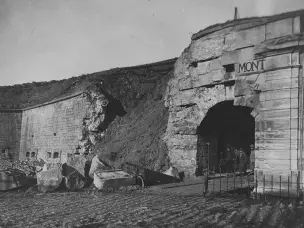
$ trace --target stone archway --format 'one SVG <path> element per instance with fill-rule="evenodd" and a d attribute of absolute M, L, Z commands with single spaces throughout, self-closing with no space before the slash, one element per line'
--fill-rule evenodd
<path fill-rule="evenodd" d="M 225 101 L 218 103 L 209 109 L 205 117 L 198 128 L 197 135 L 198 139 L 197 146 L 197 153 L 196 157 L 197 161 L 197 165 L 196 176 L 204 175 L 207 171 L 210 174 L 224 172 L 232 173 L 233 172 L 245 172 L 249 166 L 249 161 L 251 150 L 251 145 L 254 145 L 255 137 L 255 119 L 250 115 L 252 108 L 244 106 L 234 106 L 232 101 Z M 239 152 L 243 152 L 243 158 L 245 158 L 238 162 L 238 166 L 234 166 L 234 159 L 237 159 L 235 152 Z"/>
<path fill-rule="evenodd" d="M 169 108 L 169 119 L 166 134 L 164 139 L 168 146 L 168 153 L 171 164 L 181 171 L 184 171 L 187 178 L 192 178 L 196 176 L 197 170 L 197 147 L 199 126 L 205 118 L 209 110 L 213 107 L 222 102 L 229 102 L 235 106 L 247 107 L 251 110 L 250 114 L 255 120 L 259 119 L 260 97 L 259 93 L 253 91 L 247 95 L 239 95 L 236 92 L 236 84 L 220 84 L 207 87 L 202 87 L 186 91 L 182 91 L 167 100 Z"/>

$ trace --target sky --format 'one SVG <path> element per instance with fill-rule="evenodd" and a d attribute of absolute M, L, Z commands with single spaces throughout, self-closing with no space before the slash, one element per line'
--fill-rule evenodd
<path fill-rule="evenodd" d="M 240 17 L 263 16 L 294 10 L 304 9 L 304 0 L 0 0 L 0 86 L 18 84 L 28 82 L 58 80 L 113 68 L 143 64 L 178 57 L 181 53 L 190 43 L 191 35 L 210 25 L 233 19 L 234 7 L 238 7 Z"/>

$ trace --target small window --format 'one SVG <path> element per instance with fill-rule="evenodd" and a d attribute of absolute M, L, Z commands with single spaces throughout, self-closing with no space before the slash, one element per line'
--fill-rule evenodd
<path fill-rule="evenodd" d="M 58 152 L 54 152 L 53 157 L 54 158 L 58 158 L 59 157 L 59 153 Z"/>
<path fill-rule="evenodd" d="M 224 65 L 224 67 L 227 73 L 235 72 L 235 65 L 233 64 L 227 64 L 229 65 Z"/>
<path fill-rule="evenodd" d="M 199 65 L 198 64 L 197 62 L 193 62 L 189 65 L 192 67 L 196 67 L 195 68 Z"/>
<path fill-rule="evenodd" d="M 26 152 L 26 157 L 30 157 L 30 152 Z"/>
<path fill-rule="evenodd" d="M 226 71 L 225 76 L 224 74 L 224 79 L 227 80 L 235 78 L 235 65 L 233 64 L 227 64 L 229 65 L 224 65 L 224 67 Z"/>
<path fill-rule="evenodd" d="M 52 157 L 52 153 L 51 152 L 47 152 L 47 158 L 51 158 Z"/>
<path fill-rule="evenodd" d="M 56 133 L 54 133 L 54 136 L 56 136 Z"/>
<path fill-rule="evenodd" d="M 36 155 L 35 151 L 34 153 L 33 151 L 31 154 L 31 157 L 35 157 Z"/>

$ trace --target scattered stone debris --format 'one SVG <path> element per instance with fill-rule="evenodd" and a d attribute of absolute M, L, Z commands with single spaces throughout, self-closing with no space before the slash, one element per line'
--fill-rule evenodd
<path fill-rule="evenodd" d="M 117 189 L 123 186 L 131 185 L 135 185 L 136 183 L 136 178 L 133 177 L 127 173 L 123 171 L 119 170 L 96 170 L 94 173 L 94 182 L 93 182 L 96 188 L 100 190 L 102 189 L 109 188 Z"/>
<path fill-rule="evenodd" d="M 91 168 L 90 166 L 89 176 L 92 178 L 94 178 L 94 172 L 98 170 L 112 170 L 113 168 L 106 163 L 102 161 L 101 162 L 97 155 L 92 159 Z"/>
<path fill-rule="evenodd" d="M 177 179 L 180 179 L 179 172 L 178 174 L 178 169 L 174 167 L 170 167 L 169 169 L 162 173 L 170 176 L 171 176 Z"/>
<path fill-rule="evenodd" d="M 65 184 L 65 187 L 70 190 L 75 190 L 83 188 L 86 184 L 85 171 L 86 158 L 83 156 L 68 156 L 67 162 L 63 165 L 63 172 Z"/>
<path fill-rule="evenodd" d="M 12 162 L 7 162 L 5 167 L 10 167 L 6 169 L 8 173 L 13 170 L 18 170 L 19 173 L 23 173 L 24 179 L 30 178 L 36 181 L 32 181 L 29 187 L 32 187 L 37 184 L 37 190 L 44 193 L 54 191 L 63 188 L 72 191 L 79 190 L 86 187 L 93 186 L 99 190 L 110 189 L 119 189 L 128 186 L 134 186 L 139 184 L 138 179 L 141 174 L 135 174 L 126 170 L 116 169 L 108 164 L 104 161 L 99 159 L 97 155 L 88 163 L 87 157 L 83 155 L 75 156 L 77 155 L 69 155 L 65 164 L 53 162 L 44 162 L 42 159 L 33 161 L 28 160 L 24 161 L 11 163 Z M 147 179 L 147 183 L 152 181 L 155 184 L 163 183 L 159 180 L 167 177 L 166 183 L 171 180 L 180 180 L 178 171 L 175 167 L 171 167 L 163 173 L 158 172 L 145 169 L 140 182 L 143 187 L 145 184 L 143 179 Z M 16 188 L 27 181 L 12 182 L 16 178 L 12 176 L 11 186 L 2 187 L 4 190 L 9 189 Z M 168 177 L 171 178 L 169 181 Z"/>
<path fill-rule="evenodd" d="M 44 171 L 37 173 L 37 178 L 38 190 L 45 193 L 46 192 L 51 192 L 55 190 L 59 187 L 62 182 L 63 178 L 62 172 L 62 168 L 60 167 L 56 167 L 58 168 L 55 168 Z"/>
<path fill-rule="evenodd" d="M 86 182 L 85 183 L 85 178 L 79 173 L 75 171 L 66 176 L 64 176 L 64 181 L 65 187 L 69 190 L 76 190 L 80 189 L 84 187 Z"/>
<path fill-rule="evenodd" d="M 39 161 L 35 160 L 15 161 L 13 162 L 8 159 L 0 159 L 0 190 L 9 190 L 24 186 L 36 184 L 36 173 L 41 172 L 44 164 L 44 162 L 41 158 Z"/>
<path fill-rule="evenodd" d="M 64 174 L 65 176 L 70 174 L 71 171 L 76 171 L 81 175 L 84 177 L 85 177 L 85 168 L 86 158 L 83 156 L 68 156 L 66 164 L 66 168 L 65 171 L 67 172 L 69 172 Z"/>
<path fill-rule="evenodd" d="M 9 160 L 5 159 L 0 159 L 0 170 L 5 170 L 11 168 L 12 168 L 12 164 Z"/>

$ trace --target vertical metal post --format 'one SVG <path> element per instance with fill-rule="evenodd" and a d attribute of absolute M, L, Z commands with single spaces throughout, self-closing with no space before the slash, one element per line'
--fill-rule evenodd
<path fill-rule="evenodd" d="M 271 191 L 272 195 L 271 193 L 272 197 L 272 202 L 274 200 L 273 187 L 273 174 L 271 177 Z"/>
<path fill-rule="evenodd" d="M 228 191 L 228 173 L 226 173 L 227 181 L 227 193 Z"/>
<path fill-rule="evenodd" d="M 288 177 L 288 199 L 289 197 L 289 175 Z"/>
<path fill-rule="evenodd" d="M 210 170 L 209 171 L 210 167 L 210 152 L 209 147 L 210 143 L 209 142 L 205 143 L 207 144 L 208 158 L 207 173 L 207 175 L 205 185 L 208 185 L 206 186 L 205 186 L 206 192 L 208 191 L 209 187 L 209 176 L 210 172 L 209 174 Z"/>
<path fill-rule="evenodd" d="M 280 177 L 280 200 L 282 195 L 281 194 L 281 174 Z"/>
<path fill-rule="evenodd" d="M 301 197 L 299 195 L 300 181 L 300 172 L 298 172 L 297 179 L 297 198 Z"/>
<path fill-rule="evenodd" d="M 265 173 L 263 176 L 263 195 L 265 198 Z"/>
<path fill-rule="evenodd" d="M 250 188 L 249 177 L 247 174 L 247 192 L 248 198 L 250 195 Z"/>
<path fill-rule="evenodd" d="M 234 184 L 233 189 L 233 195 L 235 195 L 235 175 L 233 175 Z"/>
<path fill-rule="evenodd" d="M 257 171 L 256 173 L 255 177 L 256 175 L 255 182 L 255 191 L 256 191 L 255 195 L 255 199 L 257 199 L 257 189 L 258 185 L 257 178 Z"/>
<path fill-rule="evenodd" d="M 240 194 L 243 193 L 242 178 L 242 174 L 241 176 L 241 190 Z"/>
<path fill-rule="evenodd" d="M 208 155 L 208 159 L 207 170 L 208 168 L 207 172 L 207 176 L 209 177 L 210 171 L 210 152 L 209 147 L 210 143 L 208 142 L 206 143 L 207 147 Z"/>
<path fill-rule="evenodd" d="M 291 192 L 293 188 L 292 175 L 292 171 L 291 174 L 291 181 L 290 179 L 291 185 Z"/>
<path fill-rule="evenodd" d="M 220 193 L 221 191 L 221 166 L 220 168 Z"/>

